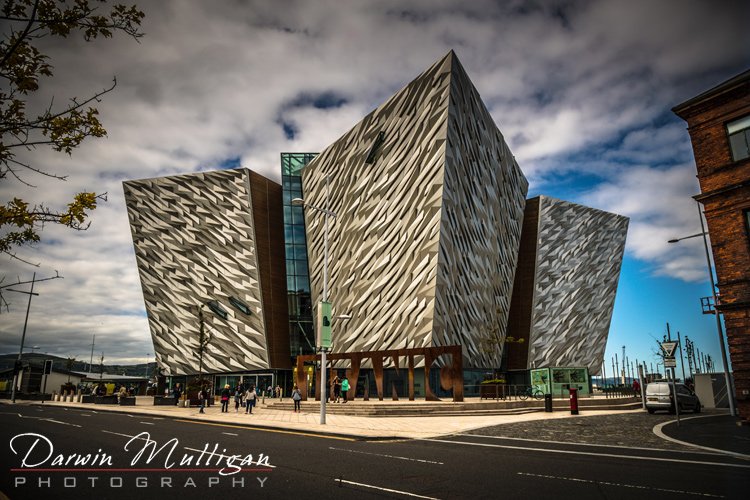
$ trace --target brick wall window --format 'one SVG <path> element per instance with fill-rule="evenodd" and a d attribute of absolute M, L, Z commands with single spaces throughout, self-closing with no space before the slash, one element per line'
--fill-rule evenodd
<path fill-rule="evenodd" d="M 750 157 L 750 115 L 744 117 L 727 123 L 727 131 L 729 138 L 733 159 L 734 161 L 738 161 Z"/>

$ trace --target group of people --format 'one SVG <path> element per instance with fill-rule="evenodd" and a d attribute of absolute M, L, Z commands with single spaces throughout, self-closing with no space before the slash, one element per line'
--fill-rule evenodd
<path fill-rule="evenodd" d="M 238 413 L 241 407 L 245 408 L 245 414 L 252 414 L 252 410 L 256 405 L 258 395 L 254 385 L 251 385 L 245 390 L 242 385 L 238 385 L 235 389 L 233 395 L 230 389 L 230 385 L 226 384 L 220 395 L 221 405 L 221 412 L 224 413 L 228 412 L 230 399 L 233 397 L 235 405 L 235 412 Z"/>
<path fill-rule="evenodd" d="M 341 380 L 337 375 L 333 380 L 332 385 L 333 389 L 331 397 L 331 401 L 337 404 L 341 398 L 343 403 L 347 403 L 347 394 L 350 389 L 350 385 L 347 377 L 345 376 Z"/>

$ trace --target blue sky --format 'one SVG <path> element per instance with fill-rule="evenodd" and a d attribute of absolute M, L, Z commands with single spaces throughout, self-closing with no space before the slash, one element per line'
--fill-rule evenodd
<path fill-rule="evenodd" d="M 531 197 L 540 193 L 628 216 L 631 223 L 606 357 L 607 361 L 626 344 L 628 357 L 653 361 L 653 338 L 664 334 L 666 321 L 719 362 L 717 333 L 711 316 L 702 316 L 698 299 L 709 294 L 703 250 L 698 238 L 668 246 L 667 240 L 701 231 L 692 195 L 699 191 L 686 125 L 670 111 L 672 107 L 750 67 L 747 2 L 664 1 L 475 1 L 431 0 L 356 2 L 333 0 L 228 1 L 219 3 L 168 0 L 143 4 L 145 37 L 139 43 L 120 37 L 88 44 L 74 37 L 47 44 L 56 77 L 43 81 L 39 99 L 32 107 L 96 92 L 117 76 L 118 87 L 97 106 L 109 136 L 87 142 L 70 157 L 39 149 L 27 157 L 39 168 L 69 175 L 65 184 L 28 174 L 35 189 L 5 179 L 0 185 L 2 201 L 18 196 L 62 207 L 78 190 L 108 191 L 108 202 L 93 212 L 91 229 L 78 234 L 48 226 L 42 244 L 21 250 L 23 258 L 41 264 L 36 269 L 7 258 L 0 259 L 0 273 L 7 281 L 58 272 L 66 278 L 44 283 L 32 304 L 27 342 L 45 352 L 88 359 L 92 334 L 97 336 L 96 353 L 105 352 L 105 361 L 142 363 L 152 351 L 122 192 L 121 181 L 238 166 L 246 167 L 279 181 L 281 151 L 320 151 L 451 49 L 455 50 L 529 180 Z M 12 299 L 0 322 L 0 352 L 17 351 L 26 305 L 20 295 Z"/>

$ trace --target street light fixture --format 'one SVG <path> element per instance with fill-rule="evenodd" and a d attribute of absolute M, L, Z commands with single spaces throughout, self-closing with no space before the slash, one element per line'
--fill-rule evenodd
<path fill-rule="evenodd" d="M 306 202 L 301 198 L 295 198 L 290 201 L 293 206 L 300 206 L 309 208 L 321 213 L 324 215 L 324 248 L 323 283 L 323 290 L 322 299 L 317 306 L 322 308 L 322 304 L 328 302 L 328 218 L 336 218 L 336 213 L 328 209 L 329 183 L 329 179 L 327 175 L 325 178 L 325 207 L 321 208 Z M 320 392 L 321 407 L 320 408 L 320 425 L 326 424 L 326 357 L 327 347 L 320 344 L 321 358 L 321 369 Z M 321 337 L 321 332 L 318 332 L 318 336 Z"/>
<path fill-rule="evenodd" d="M 703 236 L 703 241 L 711 290 L 714 303 L 714 309 L 713 313 L 715 316 L 716 324 L 720 345 L 720 349 L 730 410 L 730 415 L 737 416 L 734 398 L 735 398 L 734 389 L 731 379 L 729 370 L 724 337 L 721 321 L 717 307 L 718 305 L 718 299 L 716 291 L 707 238 L 708 233 L 705 228 L 703 221 L 703 214 L 701 210 L 700 203 L 696 201 L 701 225 L 701 233 L 679 238 L 668 240 L 668 243 L 676 243 L 683 240 Z"/>

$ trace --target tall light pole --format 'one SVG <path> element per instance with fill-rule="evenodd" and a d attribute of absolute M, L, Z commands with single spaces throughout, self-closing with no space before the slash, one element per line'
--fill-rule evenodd
<path fill-rule="evenodd" d="M 328 303 L 328 218 L 336 218 L 337 214 L 328 209 L 329 184 L 327 175 L 325 178 L 325 207 L 321 208 L 307 203 L 301 198 L 295 198 L 290 201 L 292 205 L 310 208 L 324 215 L 324 252 L 323 275 L 323 291 L 322 298 L 318 305 L 319 308 L 323 307 L 323 303 Z M 326 358 L 327 346 L 319 345 L 321 353 L 321 365 L 320 398 L 321 402 L 320 411 L 320 425 L 326 424 Z M 322 337 L 321 332 L 318 332 L 318 338 Z"/>
<path fill-rule="evenodd" d="M 726 386 L 727 386 L 728 398 L 731 416 L 736 416 L 734 387 L 731 380 L 728 364 L 726 349 L 721 321 L 717 308 L 718 302 L 716 291 L 707 238 L 707 233 L 703 221 L 703 214 L 701 210 L 700 203 L 696 201 L 701 225 L 701 233 L 696 234 L 680 238 L 668 240 L 668 243 L 676 243 L 682 240 L 702 236 L 703 240 L 709 278 L 714 305 L 714 312 L 719 341 Z"/>

